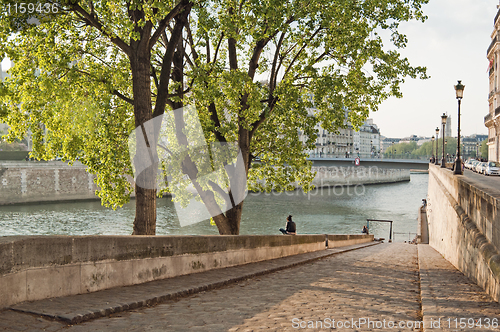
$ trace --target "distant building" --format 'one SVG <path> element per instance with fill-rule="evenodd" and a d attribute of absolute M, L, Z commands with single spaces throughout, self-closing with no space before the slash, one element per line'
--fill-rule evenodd
<path fill-rule="evenodd" d="M 318 124 L 315 129 L 318 131 L 318 137 L 315 143 L 315 148 L 308 151 L 310 157 L 341 158 L 352 158 L 358 156 L 365 158 L 376 157 L 380 156 L 381 147 L 380 134 L 378 127 L 374 124 L 372 119 L 367 119 L 357 132 L 353 130 L 353 128 L 348 119 L 348 112 L 346 109 L 345 114 L 345 123 L 346 128 L 338 128 L 337 132 L 330 132 L 324 129 Z M 307 137 L 299 130 L 299 140 L 306 143 Z M 309 109 L 309 115 L 314 117 L 315 109 Z"/>
<path fill-rule="evenodd" d="M 363 125 L 358 129 L 360 130 L 353 133 L 353 143 L 354 151 L 355 155 L 362 158 L 379 157 L 381 152 L 380 135 L 380 131 L 378 127 L 373 123 L 373 119 L 367 119 Z"/>
<path fill-rule="evenodd" d="M 401 139 L 399 143 L 405 143 L 418 142 L 420 139 L 420 137 L 418 137 L 415 135 L 411 135 L 411 136 L 403 138 L 404 139 Z"/>
<path fill-rule="evenodd" d="M 315 128 L 318 132 L 318 137 L 315 143 L 315 149 L 307 151 L 311 157 L 340 158 L 351 157 L 353 154 L 353 132 L 352 127 L 348 121 L 347 110 L 345 113 L 345 122 L 346 128 L 339 128 L 337 132 L 330 132 L 321 127 L 319 123 Z M 306 142 L 307 138 L 300 130 L 299 135 L 299 141 Z M 309 109 L 309 115 L 314 117 L 315 109 Z"/>
<path fill-rule="evenodd" d="M 381 153 L 386 153 L 384 152 L 392 146 L 392 145 L 397 144 L 401 142 L 401 139 L 399 138 L 389 138 L 382 136 L 381 137 Z"/>
<path fill-rule="evenodd" d="M 445 137 L 453 137 L 452 134 L 452 119 L 451 115 L 446 114 L 448 115 L 447 116 L 445 127 Z"/>
<path fill-rule="evenodd" d="M 464 159 L 478 157 L 476 156 L 482 157 L 480 154 L 480 149 L 481 145 L 484 140 L 488 139 L 488 135 L 483 135 L 476 134 L 466 137 L 461 138 L 462 144 L 462 152 Z"/>
<path fill-rule="evenodd" d="M 489 160 L 500 162 L 499 140 L 500 136 L 500 88 L 499 90 L 500 76 L 498 74 L 500 58 L 500 10 L 498 10 L 494 19 L 494 28 L 491 37 L 492 41 L 487 50 L 487 58 L 489 62 L 488 75 L 489 73 L 489 92 L 488 97 L 489 107 L 489 111 L 484 120 L 485 125 L 488 129 L 488 156 Z"/>

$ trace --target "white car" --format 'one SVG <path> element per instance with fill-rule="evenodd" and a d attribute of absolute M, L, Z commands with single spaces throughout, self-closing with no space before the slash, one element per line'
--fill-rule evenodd
<path fill-rule="evenodd" d="M 477 163 L 475 167 L 475 171 L 480 174 L 483 174 L 484 173 L 484 169 L 487 164 L 486 162 L 481 162 Z"/>
<path fill-rule="evenodd" d="M 470 171 L 471 169 L 472 171 L 476 172 L 476 167 L 480 162 L 476 160 L 472 162 L 470 167 Z"/>
<path fill-rule="evenodd" d="M 485 164 L 487 165 L 483 166 L 483 173 L 486 175 L 500 175 L 500 165 L 497 163 L 493 161 L 491 161 L 487 163 Z"/>
<path fill-rule="evenodd" d="M 473 159 L 469 159 L 471 160 L 466 161 L 464 165 L 465 168 L 470 170 L 472 167 L 473 162 L 477 160 Z"/>

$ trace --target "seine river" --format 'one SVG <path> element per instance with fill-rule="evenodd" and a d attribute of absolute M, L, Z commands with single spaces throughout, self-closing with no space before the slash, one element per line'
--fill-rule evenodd
<path fill-rule="evenodd" d="M 417 227 L 417 212 L 427 194 L 428 174 L 411 174 L 411 181 L 399 183 L 348 187 L 326 188 L 306 193 L 299 191 L 278 194 L 249 193 L 245 201 L 240 234 L 281 234 L 278 229 L 284 227 L 287 215 L 291 214 L 297 226 L 297 232 L 301 234 L 355 234 L 360 232 L 367 219 L 381 219 L 394 221 L 394 238 L 399 242 L 414 238 Z M 102 207 L 99 201 L 86 202 L 0 206 L 0 236 L 13 235 L 82 235 L 113 234 L 126 235 L 131 234 L 134 215 L 134 201 L 115 211 Z M 171 235 L 187 234 L 198 235 L 207 234 L 218 234 L 217 228 L 206 221 L 181 228 L 176 215 L 174 205 L 166 198 L 158 199 L 157 224 L 157 235 Z M 370 230 L 377 237 L 388 238 L 389 226 L 384 223 L 373 223 Z"/>

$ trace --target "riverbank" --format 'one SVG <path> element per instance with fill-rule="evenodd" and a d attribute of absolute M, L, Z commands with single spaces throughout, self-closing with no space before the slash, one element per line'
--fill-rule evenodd
<path fill-rule="evenodd" d="M 2 161 L 0 165 L 0 205 L 55 202 L 69 202 L 91 200 L 98 200 L 99 198 L 96 194 L 97 186 L 94 182 L 95 176 L 86 172 L 86 167 L 77 161 L 72 167 L 61 161 L 38 162 L 26 161 L 12 161 L 8 162 Z M 388 169 L 384 168 L 355 166 L 349 167 L 323 167 L 312 167 L 316 174 L 312 184 L 318 188 L 336 187 L 391 183 L 410 181 L 410 171 L 406 169 Z"/>

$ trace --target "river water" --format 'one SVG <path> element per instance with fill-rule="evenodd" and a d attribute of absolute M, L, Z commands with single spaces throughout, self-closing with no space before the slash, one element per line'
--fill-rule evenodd
<path fill-rule="evenodd" d="M 290 213 L 296 223 L 298 234 L 356 234 L 360 232 L 367 219 L 381 219 L 394 221 L 394 237 L 397 242 L 413 239 L 416 233 L 418 208 L 427 194 L 428 174 L 411 174 L 411 181 L 399 183 L 348 187 L 326 188 L 304 193 L 297 191 L 279 194 L 249 193 L 245 201 L 240 234 L 281 234 L 278 229 L 285 226 L 286 218 Z M 6 206 L 0 206 L 0 236 L 13 235 L 51 235 L 55 234 L 74 235 L 126 235 L 131 234 L 135 210 L 134 201 L 115 211 L 102 207 L 99 201 L 85 202 L 41 204 Z M 158 199 L 157 210 L 157 235 L 218 234 L 217 228 L 206 221 L 181 228 L 176 215 L 174 205 L 168 198 Z M 389 238 L 389 225 L 385 223 L 370 223 L 370 230 L 375 236 Z"/>

